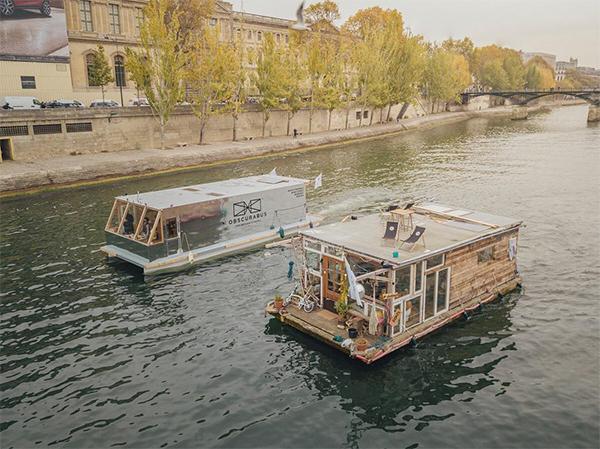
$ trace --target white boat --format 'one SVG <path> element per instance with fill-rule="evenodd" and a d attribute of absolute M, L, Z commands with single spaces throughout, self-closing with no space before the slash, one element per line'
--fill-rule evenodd
<path fill-rule="evenodd" d="M 105 230 L 107 244 L 100 249 L 110 257 L 116 257 L 142 268 L 146 276 L 181 270 L 210 259 L 229 255 L 284 238 L 317 224 L 320 218 L 308 215 L 306 201 L 306 180 L 269 174 L 151 192 L 116 197 Z"/>

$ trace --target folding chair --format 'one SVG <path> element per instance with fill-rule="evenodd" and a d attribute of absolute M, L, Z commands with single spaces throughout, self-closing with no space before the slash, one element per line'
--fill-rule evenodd
<path fill-rule="evenodd" d="M 410 236 L 405 240 L 401 240 L 400 248 L 402 248 L 404 244 L 409 245 L 409 252 L 415 245 L 419 240 L 422 240 L 423 247 L 425 247 L 425 243 L 423 235 L 426 229 L 426 227 L 416 226 L 414 230 Z"/>
<path fill-rule="evenodd" d="M 387 221 L 386 224 L 385 232 L 383 238 L 386 241 L 390 242 L 395 243 L 398 238 L 399 223 L 396 221 Z"/>

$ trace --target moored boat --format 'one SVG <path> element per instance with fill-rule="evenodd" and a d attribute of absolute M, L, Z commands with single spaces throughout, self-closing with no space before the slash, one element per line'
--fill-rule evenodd
<path fill-rule="evenodd" d="M 116 197 L 105 228 L 107 244 L 100 249 L 110 257 L 116 257 L 139 267 L 148 275 L 177 271 L 213 258 L 225 256 L 265 244 L 294 234 L 317 223 L 319 217 L 307 215 L 306 194 L 306 180 L 281 176 L 272 173 L 268 175 L 248 177 L 158 191 Z"/>
<path fill-rule="evenodd" d="M 314 337 L 365 363 L 371 363 L 445 325 L 490 301 L 515 289 L 521 282 L 516 260 L 519 229 L 523 223 L 519 220 L 431 203 L 426 203 L 361 217 L 302 231 L 295 239 L 300 278 L 299 289 L 284 300 L 269 302 L 265 311 L 282 322 Z"/>

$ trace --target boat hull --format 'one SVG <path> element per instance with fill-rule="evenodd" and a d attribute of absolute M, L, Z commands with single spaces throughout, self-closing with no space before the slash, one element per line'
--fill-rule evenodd
<path fill-rule="evenodd" d="M 106 245 L 100 248 L 109 258 L 117 258 L 142 268 L 145 275 L 157 275 L 181 271 L 213 259 L 224 257 L 255 248 L 282 239 L 278 229 L 274 229 L 266 232 L 262 232 L 232 240 L 186 251 L 156 259 L 150 260 L 116 245 Z M 321 218 L 311 215 L 307 220 L 283 226 L 285 239 L 302 230 L 318 224 Z"/>

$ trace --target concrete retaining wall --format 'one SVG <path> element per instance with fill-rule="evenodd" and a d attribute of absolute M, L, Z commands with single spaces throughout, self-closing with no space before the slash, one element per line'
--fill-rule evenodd
<path fill-rule="evenodd" d="M 0 111 L 0 138 L 11 138 L 15 159 L 24 161 L 45 159 L 68 154 L 87 154 L 156 148 L 160 146 L 159 126 L 148 107 L 130 107 L 110 109 L 95 109 L 12 111 Z M 189 107 L 180 107 L 172 115 L 166 130 L 166 146 L 171 147 L 195 144 L 199 142 L 200 123 Z M 334 110 L 331 117 L 331 130 L 345 129 L 348 114 L 348 128 L 355 128 L 386 120 L 388 113 L 387 107 L 383 111 L 369 109 L 363 110 L 354 107 L 349 110 Z M 238 118 L 236 125 L 237 141 L 262 139 L 263 115 L 256 106 L 251 105 Z M 232 140 L 234 122 L 232 116 L 228 114 L 211 117 L 204 131 L 204 143 L 228 142 Z M 286 136 L 288 127 L 288 115 L 286 111 L 277 110 L 271 112 L 265 127 L 265 137 Z M 405 111 L 403 119 L 425 116 L 433 111 L 440 112 L 450 109 L 443 103 L 432 105 L 420 99 Z M 310 110 L 304 109 L 295 114 L 290 121 L 290 133 L 294 128 L 304 135 L 309 134 Z M 325 110 L 314 110 L 312 116 L 311 133 L 327 131 L 329 122 L 329 112 Z M 490 105 L 488 97 L 482 97 L 468 107 L 479 109 L 486 108 Z M 394 105 L 390 112 L 390 120 L 394 122 L 401 109 L 402 105 Z"/>

